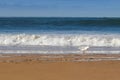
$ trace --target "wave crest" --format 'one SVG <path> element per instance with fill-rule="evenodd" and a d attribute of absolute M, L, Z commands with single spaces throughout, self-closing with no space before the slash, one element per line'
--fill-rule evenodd
<path fill-rule="evenodd" d="M 84 45 L 93 46 L 105 46 L 120 47 L 120 37 L 119 35 L 113 36 L 115 35 L 82 35 L 84 34 L 78 35 L 65 35 L 61 34 L 63 35 L 58 34 L 54 35 L 44 34 L 39 35 L 37 34 L 33 35 L 27 34 L 8 34 L 10 35 L 6 34 L 1 34 L 0 37 L 0 45 L 42 45 L 57 46 L 80 46 Z"/>

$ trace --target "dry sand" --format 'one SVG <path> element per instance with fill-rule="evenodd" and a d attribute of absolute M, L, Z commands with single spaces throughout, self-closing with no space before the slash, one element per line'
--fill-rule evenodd
<path fill-rule="evenodd" d="M 49 60 L 45 61 L 47 60 L 40 59 L 42 60 L 38 59 L 38 58 L 38 56 L 32 56 L 34 57 L 29 56 L 28 55 L 25 60 L 25 57 L 26 56 L 21 55 L 23 56 L 15 57 L 16 56 L 11 57 L 12 59 L 7 55 L 6 59 L 1 58 L 0 67 L 0 80 L 120 80 L 120 61 L 87 61 L 75 62 L 70 60 L 71 58 L 70 56 L 69 59 L 67 55 L 66 61 L 59 61 L 59 60 L 55 62 L 53 61 L 49 62 Z M 16 62 L 13 60 L 17 60 L 18 58 L 20 62 Z M 35 57 L 37 57 L 37 60 L 36 58 Z M 67 61 L 67 57 L 68 59 Z M 20 61 L 21 60 L 23 61 Z"/>

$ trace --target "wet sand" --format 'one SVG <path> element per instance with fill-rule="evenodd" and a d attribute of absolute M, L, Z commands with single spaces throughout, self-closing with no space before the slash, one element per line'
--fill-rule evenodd
<path fill-rule="evenodd" d="M 47 55 L 3 55 L 0 59 L 0 80 L 119 80 L 120 78 L 120 61 L 118 60 L 110 60 L 109 58 L 112 58 L 117 57 L 120 55 L 115 55 L 112 57 L 110 57 L 114 55 L 111 55 L 82 55 L 51 55 L 53 56 Z M 94 59 L 96 60 L 95 57 L 99 58 L 103 58 L 104 57 L 104 60 L 100 61 L 102 60 L 97 61 L 93 61 Z M 85 59 L 84 61 L 80 61 L 81 59 Z M 74 61 L 77 59 L 79 61 Z M 105 58 L 107 57 L 108 57 L 106 60 Z M 76 57 L 78 58 L 73 58 Z M 78 56 L 80 57 L 77 57 Z"/>

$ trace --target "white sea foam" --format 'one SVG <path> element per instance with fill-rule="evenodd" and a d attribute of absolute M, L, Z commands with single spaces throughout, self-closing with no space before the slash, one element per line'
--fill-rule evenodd
<path fill-rule="evenodd" d="M 27 34 L 0 34 L 0 45 L 42 45 L 57 46 L 80 46 L 84 45 L 93 46 L 105 46 L 120 47 L 120 36 L 118 35 L 102 35 L 104 34 L 100 35 L 99 33 L 99 35 L 83 34 L 79 35 L 81 34 L 73 35 L 64 34 L 66 35 L 60 34 L 53 34 L 55 35 L 49 34 L 31 34 L 33 35 Z"/>

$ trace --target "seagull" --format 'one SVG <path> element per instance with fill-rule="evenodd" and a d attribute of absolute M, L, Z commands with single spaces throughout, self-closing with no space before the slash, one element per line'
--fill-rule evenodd
<path fill-rule="evenodd" d="M 85 54 L 85 50 L 86 51 L 91 47 L 87 46 L 83 46 L 78 48 L 79 49 L 84 53 L 82 54 Z"/>

